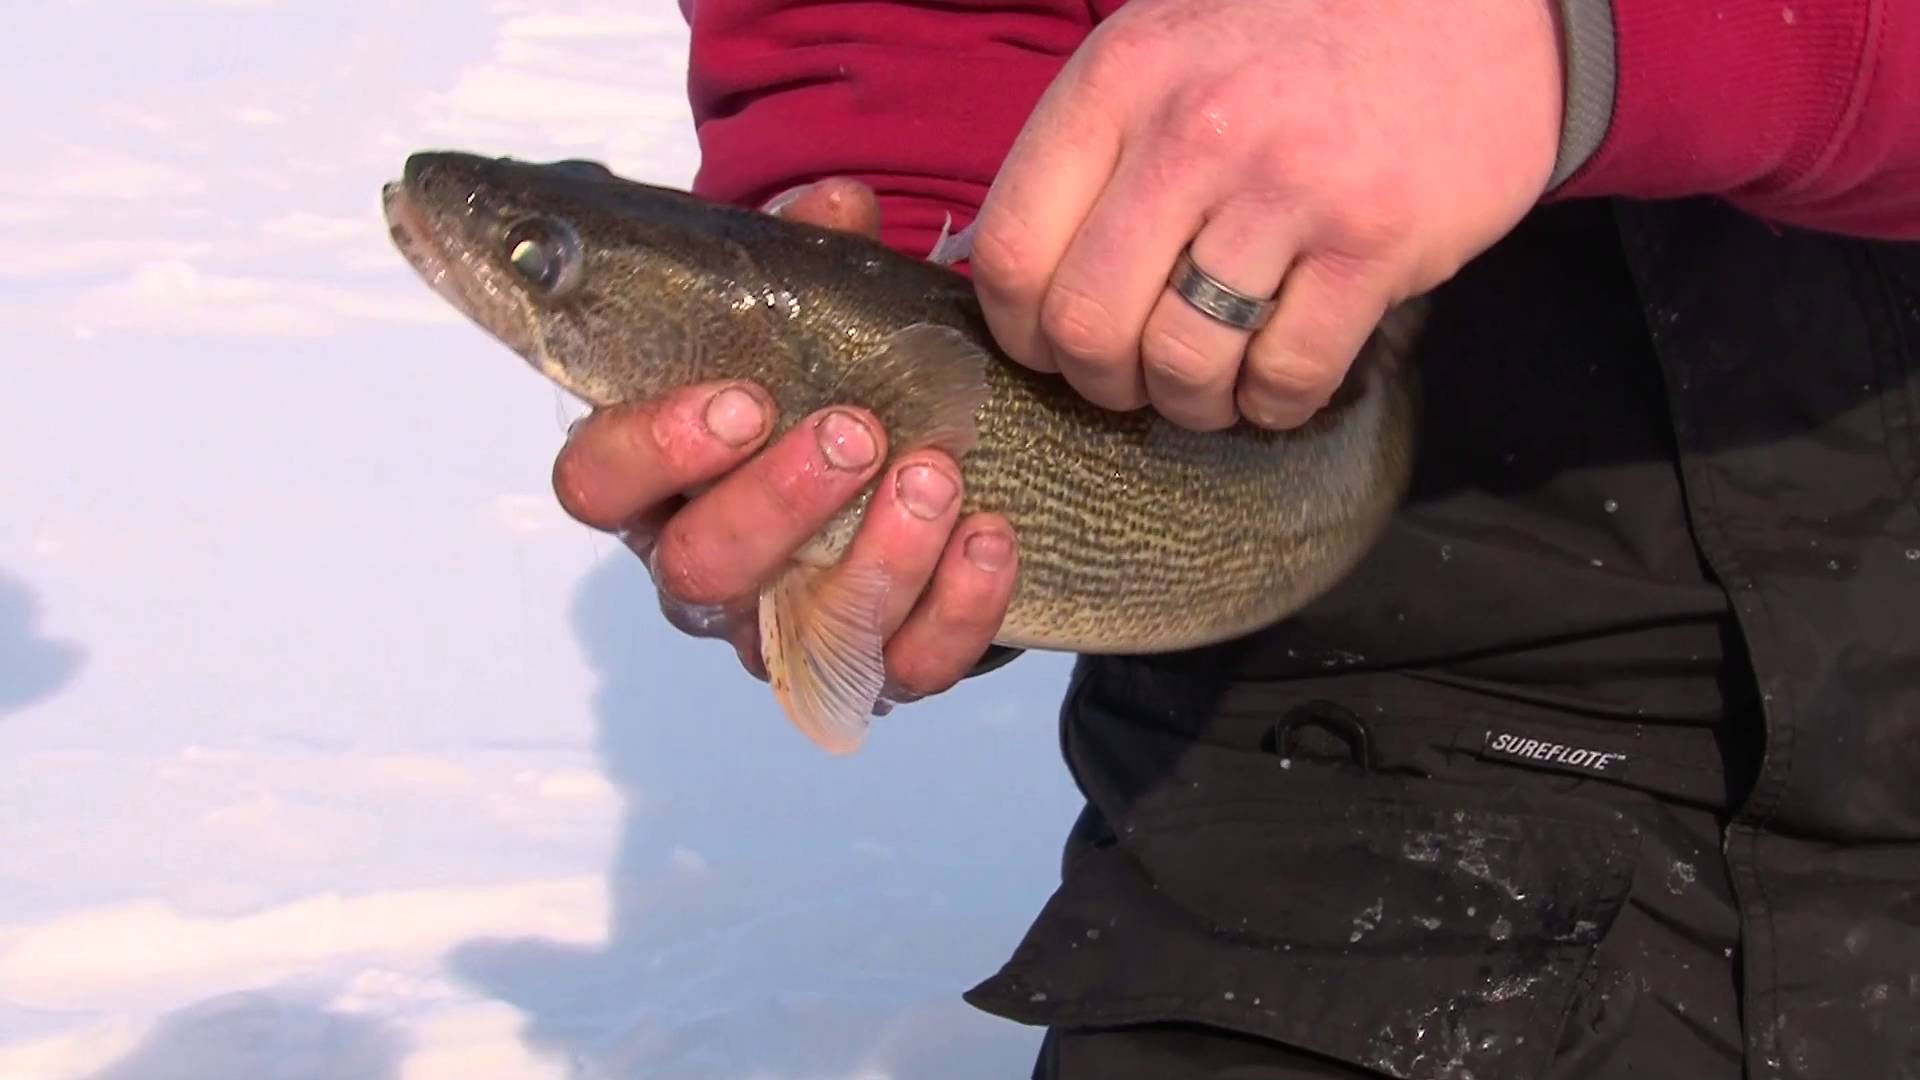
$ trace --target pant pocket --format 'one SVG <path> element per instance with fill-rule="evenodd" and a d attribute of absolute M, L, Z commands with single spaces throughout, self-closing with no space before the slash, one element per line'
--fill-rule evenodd
<path fill-rule="evenodd" d="M 1545 1073 L 1568 1009 L 1628 891 L 1639 839 L 1629 821 L 1608 807 L 1548 793 L 1359 774 L 1347 769 L 1195 746 L 1174 781 L 1142 796 L 1113 825 L 1113 839 L 1077 858 L 1008 963 L 967 995 L 975 1007 L 1019 1022 L 1068 1028 L 1160 1024 L 1202 1025 L 1309 1052 L 1391 1076 L 1530 1080 Z"/>

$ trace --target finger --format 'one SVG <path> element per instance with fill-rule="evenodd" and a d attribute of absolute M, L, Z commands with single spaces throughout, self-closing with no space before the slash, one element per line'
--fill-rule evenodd
<path fill-rule="evenodd" d="M 685 497 L 676 495 L 667 498 L 644 509 L 621 525 L 618 530 L 619 539 L 647 566 L 649 574 L 653 574 L 653 554 L 660 532 L 672 517 L 686 502 Z"/>
<path fill-rule="evenodd" d="M 591 527 L 611 531 L 687 490 L 727 472 L 751 455 L 769 431 L 773 405 L 760 388 L 744 382 L 705 384 L 680 390 L 655 400 L 600 409 L 576 425 L 554 463 L 551 482 L 561 506 L 570 516 Z"/>
<path fill-rule="evenodd" d="M 656 587 L 655 594 L 659 609 L 667 622 L 682 633 L 695 638 L 733 640 L 743 621 L 756 614 L 751 607 L 689 603 L 660 588 L 656 556 L 659 533 L 688 500 L 676 495 L 643 511 L 624 525 L 618 532 L 619 538 L 640 561 Z"/>
<path fill-rule="evenodd" d="M 1360 270 L 1359 264 L 1320 256 L 1306 256 L 1289 271 L 1272 320 L 1250 343 L 1236 393 L 1237 408 L 1252 423 L 1272 430 L 1299 427 L 1328 402 L 1387 307 L 1391 289 Z"/>
<path fill-rule="evenodd" d="M 682 601 L 663 588 L 655 591 L 662 615 L 675 629 L 690 637 L 701 639 L 733 640 L 742 628 L 750 624 L 756 625 L 757 609 L 738 605 L 708 604 L 695 604 Z"/>
<path fill-rule="evenodd" d="M 1061 374 L 1086 400 L 1118 412 L 1138 408 L 1149 401 L 1140 369 L 1140 338 L 1181 249 L 1201 226 L 1210 190 L 1182 164 L 1166 159 L 1164 149 L 1123 153 L 1110 184 L 1103 190 L 1061 259 L 1042 302 L 1041 325 Z"/>
<path fill-rule="evenodd" d="M 1016 581 L 1017 553 L 1012 527 L 997 514 L 971 514 L 953 532 L 927 590 L 890 641 L 885 652 L 890 681 L 907 698 L 942 692 L 957 683 L 988 649 L 1004 620 Z"/>
<path fill-rule="evenodd" d="M 1239 417 L 1234 394 L 1253 334 L 1208 316 L 1164 282 L 1140 338 L 1142 378 L 1148 398 L 1156 411 L 1175 424 L 1202 432 L 1231 426 Z M 1239 293 L 1260 298 L 1272 296 L 1283 281 L 1292 252 L 1291 229 L 1271 208 L 1230 202 L 1207 220 L 1194 235 L 1190 249 L 1194 264 L 1209 276 Z"/>
<path fill-rule="evenodd" d="M 695 604 L 743 603 L 780 572 L 788 561 L 875 475 L 884 454 L 884 440 L 877 422 L 862 410 L 838 406 L 808 417 L 761 453 L 693 499 L 662 530 L 654 554 L 659 587 L 683 601 Z"/>
<path fill-rule="evenodd" d="M 763 682 L 769 682 L 770 676 L 761 650 L 761 631 L 757 617 L 742 619 L 732 626 L 727 636 L 734 649 L 743 668 L 753 677 Z"/>
<path fill-rule="evenodd" d="M 873 237 L 879 236 L 881 216 L 877 195 L 870 186 L 849 178 L 834 177 L 790 189 L 769 201 L 762 210 L 771 215 Z"/>
<path fill-rule="evenodd" d="M 856 572 L 862 566 L 879 566 L 887 581 L 880 617 L 881 638 L 891 637 L 907 617 L 927 585 L 947 543 L 959 510 L 961 486 L 956 465 L 942 453 L 930 451 L 904 457 L 876 488 L 854 540 L 832 573 Z M 743 666 L 763 681 L 767 678 L 758 629 L 729 621 L 724 633 L 733 644 Z M 753 611 L 745 608 L 738 615 L 726 614 L 728 609 L 715 607 L 723 620 L 743 619 Z"/>
<path fill-rule="evenodd" d="M 722 605 L 693 604 L 686 602 L 659 588 L 656 555 L 659 532 L 687 501 L 681 497 L 674 497 L 643 512 L 620 530 L 620 539 L 640 560 L 656 587 L 656 598 L 662 614 L 675 629 L 694 638 L 727 639 L 731 637 L 742 614 L 740 610 Z"/>
<path fill-rule="evenodd" d="M 901 627 L 927 586 L 941 558 L 959 515 L 961 484 L 958 469 L 946 455 L 931 451 L 906 456 L 877 490 L 866 511 L 859 530 L 838 568 L 880 567 L 889 585 L 880 613 L 881 636 L 888 639 Z"/>
<path fill-rule="evenodd" d="M 1041 325 L 1041 308 L 1055 270 L 1118 161 L 1122 138 L 1114 117 L 1120 114 L 1115 102 L 1090 92 L 1077 56 L 1048 87 L 1002 164 L 976 218 L 970 260 L 971 274 L 985 319 L 997 343 L 1014 360 L 1036 371 L 1059 370 Z"/>

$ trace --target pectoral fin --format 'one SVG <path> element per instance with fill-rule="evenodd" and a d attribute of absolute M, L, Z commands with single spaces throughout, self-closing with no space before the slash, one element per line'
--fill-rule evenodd
<path fill-rule="evenodd" d="M 914 323 L 890 335 L 882 345 L 851 365 L 832 393 L 836 399 L 864 404 L 882 420 L 895 453 L 921 447 L 936 447 L 958 458 L 972 448 L 978 439 L 977 417 L 989 394 L 985 373 L 991 359 L 983 347 L 959 328 L 931 323 Z"/>
<path fill-rule="evenodd" d="M 860 746 L 884 684 L 884 644 L 878 619 L 888 582 L 881 569 L 871 566 L 843 566 L 825 569 L 795 564 L 761 595 L 759 608 L 762 655 L 774 693 L 795 726 L 817 745 L 833 754 L 849 754 Z"/>
<path fill-rule="evenodd" d="M 951 212 L 944 215 L 942 230 L 933 248 L 926 257 L 927 261 L 946 266 L 970 258 L 972 242 L 976 222 L 970 223 L 957 233 L 950 232 L 952 219 Z"/>

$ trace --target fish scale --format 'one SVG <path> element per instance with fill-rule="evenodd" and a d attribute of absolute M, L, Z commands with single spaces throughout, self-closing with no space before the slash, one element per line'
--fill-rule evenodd
<path fill-rule="evenodd" d="M 437 292 L 553 381 L 595 407 L 651 398 L 696 382 L 735 377 L 759 383 L 778 406 L 774 437 L 829 404 L 867 407 L 887 430 L 889 459 L 929 444 L 951 451 L 962 469 L 963 512 L 996 511 L 1012 524 L 1019 552 L 1014 595 L 995 641 L 1014 647 L 1097 653 L 1157 653 L 1220 642 L 1284 619 L 1347 575 L 1376 540 L 1408 486 L 1417 409 L 1414 375 L 1406 359 L 1425 310 L 1419 299 L 1390 308 L 1330 403 L 1299 429 L 1272 433 L 1244 423 L 1208 434 L 1181 429 L 1148 410 L 1119 413 L 1088 404 L 1061 377 L 1018 366 L 995 345 L 966 276 L 861 238 L 621 179 L 602 167 L 576 162 L 540 164 L 439 151 L 414 155 L 383 195 L 395 244 Z M 761 597 L 762 642 L 776 694 L 795 725 L 829 751 L 858 747 L 883 681 L 876 611 L 884 580 L 839 564 L 872 492 L 871 486 L 832 520 Z"/>

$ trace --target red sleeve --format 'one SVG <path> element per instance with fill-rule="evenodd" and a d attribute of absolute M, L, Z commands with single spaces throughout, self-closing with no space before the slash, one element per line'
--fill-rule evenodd
<path fill-rule="evenodd" d="M 1650 198 L 1716 194 L 1756 216 L 1817 230 L 1900 239 L 1920 239 L 1920 3 L 1915 0 L 1613 0 L 1617 78 L 1611 125 L 1596 154 L 1555 193 L 1555 198 L 1598 195 Z"/>
<path fill-rule="evenodd" d="M 708 198 L 754 206 L 794 185 L 836 174 L 872 184 L 882 201 L 883 240 L 900 250 L 922 257 L 934 244 L 947 212 L 956 230 L 971 221 L 1007 151 L 1046 86 L 1093 26 L 1086 0 L 985 0 L 968 4 L 923 0 L 683 0 L 692 32 L 689 90 L 703 162 L 693 190 Z"/>
<path fill-rule="evenodd" d="M 950 212 L 956 228 L 969 222 L 1019 127 L 1064 60 L 1117 0 L 813 0 L 681 0 L 692 29 L 689 88 L 704 162 L 694 189 L 711 198 L 754 205 L 797 183 L 837 174 L 865 180 L 882 196 L 885 240 L 901 250 L 924 255 Z M 1920 239 L 1920 0 L 1613 0 L 1616 81 L 1610 123 L 1600 147 L 1553 197 L 1719 195 L 1761 217 L 1825 231 Z"/>

